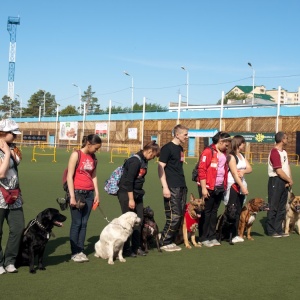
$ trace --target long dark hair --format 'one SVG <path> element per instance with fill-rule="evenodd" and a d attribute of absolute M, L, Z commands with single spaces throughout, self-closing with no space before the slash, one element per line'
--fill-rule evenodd
<path fill-rule="evenodd" d="M 226 132 L 224 132 L 220 131 L 214 135 L 212 139 L 213 143 L 213 144 L 217 144 L 221 139 L 221 141 L 224 140 L 230 140 L 230 135 Z"/>
<path fill-rule="evenodd" d="M 241 144 L 245 143 L 245 138 L 241 135 L 236 135 L 236 137 L 235 135 L 231 141 L 231 149 L 230 154 L 236 154 L 237 152 L 237 150 Z"/>
<path fill-rule="evenodd" d="M 84 148 L 88 142 L 92 145 L 99 144 L 101 145 L 102 143 L 102 141 L 100 137 L 96 134 L 91 134 L 87 136 L 83 136 L 82 143 L 81 149 L 82 148 Z"/>

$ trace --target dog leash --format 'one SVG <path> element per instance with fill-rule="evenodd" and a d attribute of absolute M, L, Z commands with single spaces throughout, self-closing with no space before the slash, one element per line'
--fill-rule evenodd
<path fill-rule="evenodd" d="M 110 222 L 106 216 L 103 211 L 100 207 L 100 205 L 97 206 L 99 207 L 97 207 L 104 218 L 109 224 Z"/>

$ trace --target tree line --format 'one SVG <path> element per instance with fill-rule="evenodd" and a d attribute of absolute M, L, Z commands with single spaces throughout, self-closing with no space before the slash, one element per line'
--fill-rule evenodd
<path fill-rule="evenodd" d="M 55 116 L 57 112 L 58 103 L 57 103 L 54 95 L 44 90 L 40 89 L 30 97 L 25 108 L 21 103 L 18 99 L 12 99 L 6 95 L 2 97 L 2 101 L 0 104 L 1 118 L 14 117 L 36 117 L 40 115 L 45 116 Z M 92 86 L 90 84 L 87 89 L 81 96 L 81 107 L 70 105 L 59 111 L 59 115 L 77 115 L 84 111 L 84 103 L 85 105 L 85 114 L 102 114 L 109 113 L 109 107 L 103 109 L 100 105 L 97 97 L 94 96 L 95 92 L 92 90 Z M 145 108 L 146 111 L 167 111 L 167 107 L 164 107 L 158 104 L 146 103 Z M 132 111 L 131 107 L 124 107 L 120 106 L 111 106 L 111 113 L 128 112 Z M 143 111 L 143 105 L 136 103 L 133 105 L 133 111 Z"/>

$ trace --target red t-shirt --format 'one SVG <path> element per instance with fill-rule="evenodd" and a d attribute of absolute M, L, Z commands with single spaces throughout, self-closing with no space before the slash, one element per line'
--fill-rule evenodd
<path fill-rule="evenodd" d="M 79 190 L 94 190 L 94 185 L 92 179 L 92 175 L 95 168 L 94 160 L 90 154 L 86 154 L 81 151 L 81 154 L 79 163 L 77 169 L 75 170 L 74 185 L 74 189 Z"/>

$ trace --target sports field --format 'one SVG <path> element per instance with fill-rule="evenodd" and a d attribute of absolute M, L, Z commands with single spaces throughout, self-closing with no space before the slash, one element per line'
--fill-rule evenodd
<path fill-rule="evenodd" d="M 45 257 L 46 271 L 39 271 L 35 274 L 30 274 L 27 267 L 20 267 L 18 274 L 7 274 L 0 276 L 0 289 L 1 299 L 152 299 L 299 299 L 298 285 L 300 278 L 299 258 L 300 248 L 300 236 L 293 234 L 287 238 L 274 239 L 265 235 L 263 227 L 266 217 L 266 212 L 259 213 L 252 230 L 255 241 L 247 241 L 231 246 L 224 242 L 221 247 L 186 249 L 182 246 L 182 251 L 170 253 L 159 253 L 154 248 L 146 257 L 128 258 L 126 263 L 115 262 L 114 266 L 108 265 L 107 261 L 93 257 L 94 247 L 101 231 L 107 223 L 99 210 L 92 211 L 88 226 L 85 252 L 91 261 L 87 263 L 77 264 L 70 260 L 69 234 L 70 220 L 69 210 L 63 212 L 68 218 L 63 228 L 54 228 L 55 238 L 51 238 L 47 245 Z M 55 198 L 63 196 L 61 178 L 70 153 L 63 150 L 57 150 L 57 162 L 53 164 L 50 156 L 37 156 L 37 162 L 31 162 L 32 148 L 23 148 L 23 160 L 19 168 L 21 187 L 25 202 L 24 209 L 26 224 L 41 211 L 49 207 L 59 208 Z M 106 194 L 103 189 L 103 183 L 114 169 L 123 162 L 124 158 L 117 158 L 114 163 L 109 163 L 110 159 L 109 153 L 102 152 L 98 154 L 98 178 L 102 209 L 109 221 L 121 214 L 117 198 Z M 155 212 L 155 219 L 161 229 L 164 223 L 162 191 L 157 172 L 157 163 L 151 160 L 146 178 L 144 203 L 151 206 Z M 253 172 L 247 178 L 250 194 L 248 198 L 261 197 L 267 200 L 267 164 L 253 164 Z M 188 158 L 184 166 L 189 192 L 198 195 L 196 184 L 191 181 L 191 173 L 197 159 Z M 300 175 L 300 167 L 292 166 L 294 185 L 293 191 L 296 195 L 300 193 L 298 182 Z M 8 229 L 5 225 L 2 244 L 5 248 Z M 220 206 L 220 214 L 224 207 Z"/>

